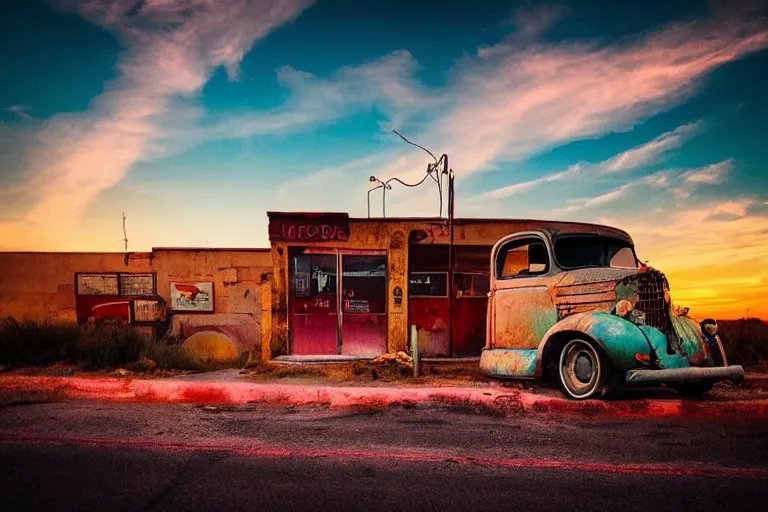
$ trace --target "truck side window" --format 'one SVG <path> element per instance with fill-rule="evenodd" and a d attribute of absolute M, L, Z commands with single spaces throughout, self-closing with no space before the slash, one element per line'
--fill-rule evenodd
<path fill-rule="evenodd" d="M 528 238 L 511 241 L 498 252 L 496 262 L 496 274 L 500 279 L 545 274 L 549 268 L 549 260 L 547 250 L 545 244 L 539 238 Z"/>

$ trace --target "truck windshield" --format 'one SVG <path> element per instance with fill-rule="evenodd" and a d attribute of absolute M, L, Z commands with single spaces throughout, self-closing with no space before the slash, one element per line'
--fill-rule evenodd
<path fill-rule="evenodd" d="M 554 246 L 554 253 L 556 261 L 562 269 L 571 269 L 593 267 L 637 268 L 637 260 L 632 246 L 629 242 L 616 238 L 585 235 L 565 236 L 556 239 Z"/>

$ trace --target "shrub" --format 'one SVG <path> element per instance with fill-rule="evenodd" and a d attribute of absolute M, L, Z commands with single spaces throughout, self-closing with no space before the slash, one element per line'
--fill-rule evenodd
<path fill-rule="evenodd" d="M 150 341 L 144 347 L 139 362 L 143 359 L 151 361 L 155 363 L 157 368 L 164 369 L 191 370 L 205 369 L 205 365 L 193 358 L 185 349 L 178 339 L 174 338 L 166 338 L 156 341 Z M 146 371 L 146 368 L 138 368 Z"/>
<path fill-rule="evenodd" d="M 26 320 L 20 322 L 13 318 L 4 318 L 0 323 L 0 362 L 4 363 L 28 365 L 44 365 L 67 360 L 71 349 L 81 334 L 78 325 L 55 322 L 37 322 Z"/>
<path fill-rule="evenodd" d="M 117 324 L 109 322 L 99 322 L 92 324 L 87 324 L 81 327 L 80 333 L 69 354 L 70 362 L 78 363 L 89 369 L 123 366 L 136 362 L 144 352 L 151 341 L 136 330 L 127 325 Z"/>
<path fill-rule="evenodd" d="M 720 335 L 725 347 L 729 363 L 747 366 L 758 365 L 768 360 L 768 322 L 755 318 L 745 318 L 747 319 L 718 321 Z"/>
<path fill-rule="evenodd" d="M 87 369 L 112 368 L 122 366 L 129 367 L 142 371 L 151 371 L 156 368 L 185 370 L 205 369 L 205 365 L 191 357 L 177 339 L 170 337 L 157 341 L 152 340 L 130 326 L 107 321 L 79 325 L 70 323 L 53 322 L 17 321 L 11 317 L 0 320 L 0 364 L 39 366 L 62 362 L 77 364 Z"/>

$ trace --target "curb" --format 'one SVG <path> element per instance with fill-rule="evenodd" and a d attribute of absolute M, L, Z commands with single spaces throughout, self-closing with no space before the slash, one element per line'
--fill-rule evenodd
<path fill-rule="evenodd" d="M 306 386 L 287 384 L 266 384 L 242 382 L 193 382 L 176 379 L 149 379 L 14 376 L 0 378 L 0 390 L 21 393 L 47 393 L 66 399 L 80 399 L 134 402 L 215 404 L 221 405 L 262 404 L 293 406 L 321 405 L 336 408 L 370 408 L 433 406 L 490 414 L 553 413 L 595 418 L 730 417 L 768 418 L 768 400 L 703 401 L 672 399 L 647 399 L 619 401 L 606 401 L 598 400 L 574 401 L 516 390 L 500 390 L 496 388 L 420 387 L 381 388 L 376 387 Z"/>

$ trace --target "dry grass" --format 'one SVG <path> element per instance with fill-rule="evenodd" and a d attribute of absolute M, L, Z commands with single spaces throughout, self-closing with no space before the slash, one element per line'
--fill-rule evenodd
<path fill-rule="evenodd" d="M 474 381 L 483 378 L 478 375 L 479 369 L 477 363 L 461 364 L 426 364 L 422 366 L 421 376 L 414 378 L 412 368 L 392 361 L 374 363 L 370 361 L 359 361 L 351 363 L 343 363 L 308 365 L 288 365 L 268 364 L 249 367 L 249 376 L 259 379 L 317 379 L 332 382 L 370 383 L 377 382 L 402 382 L 410 384 L 424 384 L 457 383 Z"/>
<path fill-rule="evenodd" d="M 68 323 L 21 321 L 6 317 L 0 323 L 0 364 L 15 366 L 50 366 L 59 363 L 76 364 L 80 369 L 91 370 L 129 367 L 139 371 L 151 371 L 156 369 L 179 370 L 205 369 L 205 365 L 191 357 L 175 339 L 152 341 L 128 326 L 107 322 L 84 325 Z"/>

